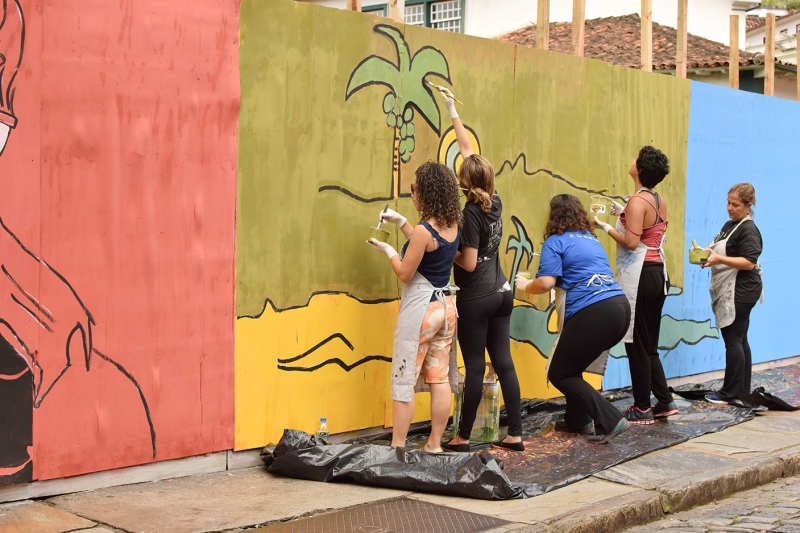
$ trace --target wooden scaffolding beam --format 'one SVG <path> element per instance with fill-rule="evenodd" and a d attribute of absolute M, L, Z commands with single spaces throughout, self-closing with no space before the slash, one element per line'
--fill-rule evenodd
<path fill-rule="evenodd" d="M 730 15 L 730 35 L 729 58 L 729 87 L 735 89 L 739 89 L 739 15 Z"/>
<path fill-rule="evenodd" d="M 688 7 L 688 0 L 678 0 L 677 42 L 676 45 L 676 76 L 682 78 L 686 78 L 688 36 L 687 29 Z"/>
<path fill-rule="evenodd" d="M 585 0 L 573 0 L 572 38 L 572 54 L 580 57 L 584 57 L 585 25 Z"/>
<path fill-rule="evenodd" d="M 538 0 L 538 4 L 536 30 L 536 47 L 545 50 L 549 49 L 549 0 Z"/>
<path fill-rule="evenodd" d="M 652 54 L 652 0 L 641 0 L 641 70 L 649 72 L 652 72 L 653 57 Z"/>
<path fill-rule="evenodd" d="M 775 13 L 768 13 L 766 17 L 765 36 L 765 52 L 764 50 L 765 63 L 764 94 L 770 96 L 774 96 L 775 70 Z"/>

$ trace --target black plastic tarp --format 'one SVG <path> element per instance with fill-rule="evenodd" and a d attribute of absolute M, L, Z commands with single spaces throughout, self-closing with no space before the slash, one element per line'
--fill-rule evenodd
<path fill-rule="evenodd" d="M 606 444 L 592 443 L 573 433 L 555 431 L 553 421 L 563 417 L 564 403 L 549 401 L 526 401 L 523 405 L 526 452 L 513 452 L 491 448 L 486 444 L 478 444 L 471 453 L 428 454 L 410 447 L 424 443 L 427 428 L 418 428 L 419 435 L 409 439 L 409 448 L 393 448 L 388 445 L 388 433 L 372 437 L 369 444 L 362 441 L 331 445 L 300 431 L 286 430 L 279 444 L 262 455 L 269 472 L 302 479 L 349 482 L 365 485 L 492 500 L 532 497 L 580 480 L 596 472 L 650 452 L 737 424 L 752 417 L 752 410 L 699 402 L 679 402 L 681 413 L 651 425 L 634 427 Z M 621 410 L 630 405 L 631 399 L 614 402 Z"/>
<path fill-rule="evenodd" d="M 800 409 L 800 366 L 795 365 L 764 370 L 753 374 L 752 381 L 754 388 L 751 394 L 738 399 L 745 406 L 749 405 L 779 411 L 792 411 Z M 722 380 L 714 380 L 705 383 L 684 385 L 675 389 L 670 389 L 673 393 L 690 400 L 703 400 L 705 395 L 713 392 L 722 386 Z"/>
<path fill-rule="evenodd" d="M 278 445 L 270 452 L 261 455 L 270 472 L 290 477 L 329 482 L 349 482 L 370 486 L 399 489 L 491 500 L 504 500 L 522 496 L 522 489 L 511 484 L 497 459 L 485 450 L 469 453 L 433 454 L 407 448 L 394 448 L 385 445 L 355 444 L 328 444 L 316 437 L 300 431 L 286 429 Z"/>

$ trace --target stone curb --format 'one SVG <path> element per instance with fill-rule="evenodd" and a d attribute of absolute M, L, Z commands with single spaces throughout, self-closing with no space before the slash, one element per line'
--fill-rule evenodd
<path fill-rule="evenodd" d="M 614 533 L 633 527 L 653 522 L 669 514 L 685 510 L 729 496 L 735 493 L 765 485 L 777 479 L 800 475 L 800 445 L 766 455 L 670 481 L 653 490 L 643 490 L 604 501 L 596 505 L 540 523 L 517 529 L 512 533 Z"/>
<path fill-rule="evenodd" d="M 782 477 L 784 469 L 784 461 L 774 456 L 763 456 L 709 470 L 667 482 L 656 490 L 662 494 L 662 506 L 665 513 L 675 513 L 722 498 L 731 494 L 764 485 Z"/>
<path fill-rule="evenodd" d="M 614 533 L 632 527 L 653 522 L 663 516 L 662 501 L 661 495 L 652 491 L 642 490 L 603 501 L 593 506 L 554 519 L 545 523 L 546 531 L 556 531 L 566 533 Z"/>

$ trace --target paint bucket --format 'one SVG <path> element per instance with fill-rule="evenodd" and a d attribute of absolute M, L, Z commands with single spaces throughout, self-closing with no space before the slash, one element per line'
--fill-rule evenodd
<path fill-rule="evenodd" d="M 689 262 L 693 264 L 705 264 L 708 259 L 710 254 L 708 250 L 702 248 L 697 245 L 696 241 L 692 240 L 693 247 L 689 249 Z"/>
<path fill-rule="evenodd" d="M 370 230 L 368 240 L 373 239 L 373 238 L 380 242 L 385 243 L 387 242 L 391 233 L 388 231 L 380 228 L 374 227 L 370 227 Z"/>
<path fill-rule="evenodd" d="M 482 389 L 482 397 L 476 415 L 470 436 L 470 441 L 489 442 L 493 442 L 499 439 L 499 413 L 500 409 L 499 392 L 499 385 L 497 382 L 489 383 L 484 381 Z M 452 427 L 452 437 L 457 436 L 463 402 L 464 383 L 460 381 L 457 395 Z"/>
<path fill-rule="evenodd" d="M 590 221 L 594 217 L 607 217 L 610 213 L 612 199 L 601 195 L 592 195 L 588 213 Z"/>

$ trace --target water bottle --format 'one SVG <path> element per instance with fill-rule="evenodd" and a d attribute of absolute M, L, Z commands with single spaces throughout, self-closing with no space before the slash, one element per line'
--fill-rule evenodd
<path fill-rule="evenodd" d="M 323 439 L 327 440 L 329 437 L 329 432 L 326 421 L 325 417 L 320 418 L 320 423 L 317 432 L 317 437 Z"/>

